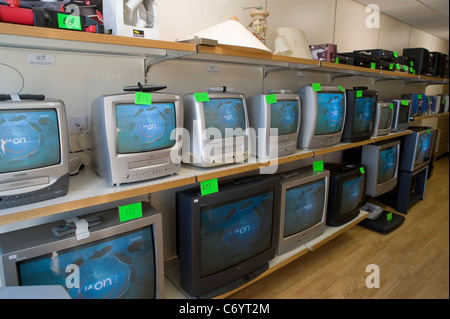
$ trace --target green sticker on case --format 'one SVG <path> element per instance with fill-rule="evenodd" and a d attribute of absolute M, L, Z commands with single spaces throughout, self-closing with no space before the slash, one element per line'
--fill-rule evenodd
<path fill-rule="evenodd" d="M 387 219 L 387 221 L 391 221 L 392 219 L 392 213 L 387 213 L 386 217 Z"/>
<path fill-rule="evenodd" d="M 345 90 L 340 84 L 338 87 L 340 91 L 345 92 Z"/>
<path fill-rule="evenodd" d="M 312 87 L 313 91 L 320 91 L 321 89 L 321 84 L 319 83 L 312 83 Z"/>
<path fill-rule="evenodd" d="M 409 105 L 409 101 L 407 100 L 401 100 L 401 105 L 405 105 L 405 106 Z"/>
<path fill-rule="evenodd" d="M 140 105 L 151 105 L 152 103 L 152 95 L 151 93 L 139 92 L 135 92 L 135 104 Z"/>
<path fill-rule="evenodd" d="M 375 62 L 371 62 L 371 69 L 376 69 L 376 63 Z"/>
<path fill-rule="evenodd" d="M 201 194 L 203 196 L 214 193 L 218 192 L 218 183 L 217 178 L 209 180 L 205 181 L 200 182 Z"/>
<path fill-rule="evenodd" d="M 324 170 L 323 169 L 323 161 L 315 161 L 317 162 L 313 162 L 313 171 L 315 172 Z"/>
<path fill-rule="evenodd" d="M 357 90 L 356 95 L 356 97 L 362 97 L 363 96 L 362 91 L 363 90 Z"/>
<path fill-rule="evenodd" d="M 365 173 L 364 167 L 360 167 L 360 171 L 362 175 L 363 174 Z"/>
<path fill-rule="evenodd" d="M 276 94 L 270 94 L 265 96 L 266 102 L 268 104 L 278 103 L 277 102 Z"/>
<path fill-rule="evenodd" d="M 209 101 L 209 97 L 207 92 L 197 92 L 199 93 L 194 93 L 194 97 L 196 102 L 205 102 Z"/>
<path fill-rule="evenodd" d="M 119 207 L 119 218 L 120 222 L 123 222 L 139 218 L 143 216 L 142 213 L 142 203 L 141 202 L 122 206 Z"/>

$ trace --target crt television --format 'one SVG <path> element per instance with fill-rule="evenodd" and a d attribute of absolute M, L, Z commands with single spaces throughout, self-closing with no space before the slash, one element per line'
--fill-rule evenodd
<path fill-rule="evenodd" d="M 362 165 L 344 164 L 346 163 L 332 164 L 328 163 L 324 167 L 330 171 L 330 178 L 328 202 L 326 225 L 333 226 L 340 226 L 351 221 L 358 216 L 360 212 L 359 210 L 364 203 L 365 199 L 365 191 L 367 178 L 365 173 L 366 167 Z"/>
<path fill-rule="evenodd" d="M 296 92 L 300 95 L 301 105 L 301 120 L 298 144 L 298 149 L 310 150 L 337 144 L 341 141 L 346 115 L 346 101 L 345 92 L 341 91 L 339 87 L 331 86 L 321 86 L 319 90 L 311 84 L 302 87 Z"/>
<path fill-rule="evenodd" d="M 426 165 L 430 162 L 433 151 L 433 145 L 436 133 L 436 129 L 429 127 L 412 127 L 408 128 L 413 132 L 402 137 L 402 149 L 400 159 L 400 170 L 405 171 L 412 172 Z"/>
<path fill-rule="evenodd" d="M 342 137 L 342 142 L 353 142 L 363 140 L 371 137 L 374 130 L 374 126 L 375 116 L 378 98 L 378 92 L 373 90 L 368 90 L 367 87 L 354 87 L 352 90 L 346 89 L 346 116 L 343 134 Z"/>
<path fill-rule="evenodd" d="M 164 93 L 153 93 L 150 100 L 144 104 L 138 103 L 135 92 L 100 96 L 92 102 L 91 114 L 93 147 L 91 163 L 95 171 L 111 185 L 141 181 L 177 173 L 181 168 L 181 158 L 178 154 L 182 144 L 182 136 L 181 132 L 183 125 L 182 104 L 181 97 L 177 95 Z"/>
<path fill-rule="evenodd" d="M 254 145 L 251 149 L 252 155 L 262 159 L 275 158 L 288 155 L 294 153 L 297 148 L 297 143 L 301 117 L 300 110 L 300 97 L 296 94 L 291 94 L 265 94 L 257 95 L 247 98 L 247 106 L 249 117 L 249 124 L 251 128 L 251 134 L 255 136 Z M 277 129 L 275 131 L 270 129 Z"/>
<path fill-rule="evenodd" d="M 414 94 L 402 94 L 401 99 L 404 100 L 410 100 L 412 105 L 411 108 L 411 116 L 418 116 L 422 115 L 422 111 L 424 110 L 424 104 L 426 104 L 424 97 L 426 97 L 422 94 L 412 93 Z"/>
<path fill-rule="evenodd" d="M 67 122 L 64 103 L 59 100 L 48 99 L 40 101 L 29 100 L 25 101 L 6 101 L 0 102 L 0 139 L 1 143 L 0 150 L 0 209 L 23 205 L 66 195 L 69 187 L 69 155 Z"/>
<path fill-rule="evenodd" d="M 367 167 L 367 179 L 366 194 L 372 197 L 376 197 L 391 190 L 397 185 L 399 168 L 400 148 L 400 140 L 391 140 L 389 141 L 385 141 L 362 146 L 361 163 Z"/>
<path fill-rule="evenodd" d="M 373 137 L 387 135 L 391 132 L 391 128 L 394 116 L 394 107 L 392 103 L 386 102 L 378 102 L 376 108 L 374 127 L 374 130 L 372 135 Z"/>
<path fill-rule="evenodd" d="M 247 160 L 250 152 L 248 130 L 249 126 L 246 100 L 243 94 L 226 92 L 207 92 L 207 98 L 199 98 L 198 94 L 194 93 L 188 94 L 183 96 L 184 111 L 184 125 L 190 136 L 183 140 L 183 153 L 182 158 L 183 162 L 196 166 L 203 167 L 210 167 L 239 162 L 243 162 Z"/>
<path fill-rule="evenodd" d="M 310 168 L 305 168 L 280 174 L 280 213 L 279 236 L 277 250 L 277 254 L 279 255 L 293 249 L 322 234 L 325 230 L 329 181 L 329 170 L 324 170 L 315 172 Z"/>
<path fill-rule="evenodd" d="M 177 211 L 178 243 L 177 248 L 180 266 L 180 287 L 189 294 L 201 298 L 210 298 L 224 293 L 240 286 L 265 271 L 268 267 L 268 262 L 275 257 L 279 215 L 278 210 L 278 197 L 279 177 L 275 175 L 261 175 L 234 180 L 219 185 L 219 192 L 202 196 L 199 187 L 177 193 Z"/>
<path fill-rule="evenodd" d="M 73 299 L 141 299 L 162 298 L 164 294 L 164 285 L 162 223 L 161 215 L 152 208 L 148 203 L 142 202 L 142 217 L 130 221 L 120 222 L 117 208 L 101 211 L 78 217 L 77 223 L 81 225 L 83 220 L 88 221 L 99 218 L 102 223 L 88 228 L 88 237 L 73 234 L 59 238 L 53 234 L 52 228 L 66 224 L 65 220 L 0 234 L 0 243 L 2 283 L 6 286 L 59 285 L 64 287 Z"/>
<path fill-rule="evenodd" d="M 399 99 L 392 99 L 394 100 L 385 101 L 392 104 L 394 111 L 394 116 L 391 128 L 391 132 L 399 132 L 408 129 L 410 121 L 410 115 L 412 104 L 411 100 Z"/>

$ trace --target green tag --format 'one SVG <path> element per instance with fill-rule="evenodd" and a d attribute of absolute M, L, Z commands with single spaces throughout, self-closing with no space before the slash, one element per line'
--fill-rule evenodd
<path fill-rule="evenodd" d="M 62 29 L 77 30 L 82 30 L 81 23 L 81 17 L 79 16 L 71 15 L 62 13 L 58 13 L 57 15 L 58 21 L 58 27 Z"/>
<path fill-rule="evenodd" d="M 427 129 L 427 133 L 430 134 L 430 129 Z"/>
<path fill-rule="evenodd" d="M 335 63 L 339 63 L 339 59 L 340 58 L 336 57 Z"/>
<path fill-rule="evenodd" d="M 312 87 L 313 91 L 320 91 L 321 89 L 321 84 L 319 83 L 312 83 Z"/>
<path fill-rule="evenodd" d="M 345 92 L 345 89 L 340 85 L 338 86 L 339 90 L 342 90 L 340 91 Z"/>
<path fill-rule="evenodd" d="M 376 68 L 376 64 L 377 63 L 373 62 L 371 64 L 371 69 L 375 69 Z"/>
<path fill-rule="evenodd" d="M 265 97 L 267 105 L 268 104 L 278 103 L 277 102 L 276 94 L 269 94 L 271 95 L 266 95 Z"/>
<path fill-rule="evenodd" d="M 151 93 L 141 92 L 135 92 L 135 104 L 142 105 L 151 105 L 152 103 L 152 95 Z"/>
<path fill-rule="evenodd" d="M 390 70 L 394 69 L 393 68 L 393 65 L 395 64 L 391 63 L 390 62 L 389 69 Z"/>
<path fill-rule="evenodd" d="M 414 61 L 410 61 L 410 66 L 413 67 L 414 65 Z"/>
<path fill-rule="evenodd" d="M 357 90 L 356 95 L 356 97 L 362 97 L 363 95 L 362 94 L 362 90 Z"/>
<path fill-rule="evenodd" d="M 119 207 L 119 218 L 120 222 L 123 222 L 139 218 L 143 216 L 142 213 L 142 203 L 141 202 L 122 206 Z"/>
<path fill-rule="evenodd" d="M 392 213 L 387 213 L 387 217 L 386 215 L 387 221 L 391 221 L 392 219 Z"/>
<path fill-rule="evenodd" d="M 398 62 L 396 65 L 396 67 L 399 71 L 400 70 L 400 66 Z"/>
<path fill-rule="evenodd" d="M 403 65 L 403 69 L 406 71 L 408 71 L 408 66 L 407 65 Z"/>
<path fill-rule="evenodd" d="M 411 68 L 410 69 L 411 72 L 414 76 L 415 74 L 415 69 Z"/>
<path fill-rule="evenodd" d="M 390 109 L 393 109 L 393 103 L 390 104 Z"/>
<path fill-rule="evenodd" d="M 363 174 L 365 173 L 364 167 L 360 167 L 360 171 L 362 175 Z"/>
<path fill-rule="evenodd" d="M 194 97 L 196 102 L 205 102 L 209 101 L 209 97 L 207 92 L 201 92 L 197 93 L 194 93 Z"/>
<path fill-rule="evenodd" d="M 398 58 L 398 53 L 395 51 L 393 51 L 393 54 L 395 58 Z"/>
<path fill-rule="evenodd" d="M 315 161 L 317 162 L 313 162 L 313 171 L 315 172 L 324 170 L 323 169 L 323 161 Z"/>
<path fill-rule="evenodd" d="M 422 96 L 423 95 L 419 94 L 417 95 L 419 100 L 422 100 Z"/>
<path fill-rule="evenodd" d="M 408 104 L 409 106 L 409 101 L 407 100 L 401 100 L 401 105 L 407 106 Z"/>
<path fill-rule="evenodd" d="M 200 185 L 201 191 L 201 195 L 203 196 L 214 193 L 218 192 L 218 182 L 216 177 L 215 179 L 213 179 L 201 182 Z"/>

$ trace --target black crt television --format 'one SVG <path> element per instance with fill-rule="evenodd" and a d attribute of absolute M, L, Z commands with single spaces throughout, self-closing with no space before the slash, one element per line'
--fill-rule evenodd
<path fill-rule="evenodd" d="M 346 164 L 344 163 L 335 164 L 327 163 L 324 168 L 330 170 L 330 180 L 328 201 L 327 216 L 326 224 L 330 226 L 340 226 L 349 222 L 358 216 L 360 212 L 359 210 L 364 203 L 365 199 L 365 191 L 367 178 L 365 172 L 367 168 L 363 165 Z"/>
<path fill-rule="evenodd" d="M 413 132 L 402 137 L 399 169 L 403 171 L 413 172 L 420 168 L 429 164 L 433 151 L 433 145 L 436 133 L 436 129 L 429 127 L 412 127 L 408 128 Z"/>
<path fill-rule="evenodd" d="M 268 269 L 268 262 L 275 257 L 279 221 L 278 200 L 279 177 L 275 175 L 260 175 L 233 180 L 219 184 L 219 192 L 202 196 L 198 187 L 190 190 L 182 191 L 177 193 L 177 251 L 179 259 L 180 279 L 180 287 L 190 295 L 200 298 L 211 298 L 227 292 L 240 286 Z"/>

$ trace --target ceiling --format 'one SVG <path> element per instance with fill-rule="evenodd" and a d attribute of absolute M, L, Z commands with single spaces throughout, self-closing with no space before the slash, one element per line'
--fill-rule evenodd
<path fill-rule="evenodd" d="M 449 41 L 449 0 L 355 0 L 358 2 L 365 5 L 374 4 L 378 5 L 381 12 L 399 20 L 415 28 L 433 35 L 444 40 Z"/>

